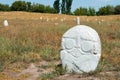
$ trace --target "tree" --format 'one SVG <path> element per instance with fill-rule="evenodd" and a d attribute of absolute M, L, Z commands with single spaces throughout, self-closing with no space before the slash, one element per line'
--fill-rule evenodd
<path fill-rule="evenodd" d="M 49 6 L 46 6 L 45 9 L 45 13 L 56 13 L 56 10 L 53 8 Z"/>
<path fill-rule="evenodd" d="M 71 9 L 72 3 L 73 0 L 66 0 L 66 13 L 69 14 L 71 13 Z"/>
<path fill-rule="evenodd" d="M 9 5 L 1 4 L 0 5 L 0 11 L 10 11 L 10 9 Z"/>
<path fill-rule="evenodd" d="M 66 1 L 64 0 L 62 0 L 61 9 L 62 14 L 65 14 L 66 12 L 66 7 L 65 9 Z"/>
<path fill-rule="evenodd" d="M 45 6 L 41 4 L 40 4 L 36 3 L 38 4 L 33 4 L 31 8 L 31 11 L 34 12 L 38 12 L 45 13 Z"/>
<path fill-rule="evenodd" d="M 13 11 L 26 11 L 27 6 L 25 1 L 16 1 L 12 4 L 11 9 Z"/>
<path fill-rule="evenodd" d="M 114 14 L 114 7 L 109 5 L 103 7 L 101 7 L 97 13 L 97 15 L 110 15 Z"/>
<path fill-rule="evenodd" d="M 80 15 L 80 11 L 78 7 L 74 12 L 75 15 Z"/>
<path fill-rule="evenodd" d="M 26 11 L 31 11 L 31 2 L 28 2 L 26 3 L 27 7 Z"/>
<path fill-rule="evenodd" d="M 115 13 L 116 14 L 120 14 L 120 5 L 117 5 L 115 8 L 114 14 Z"/>
<path fill-rule="evenodd" d="M 60 11 L 60 0 L 55 0 L 53 5 L 55 10 L 56 10 L 56 13 L 59 13 Z"/>
<path fill-rule="evenodd" d="M 96 13 L 95 9 L 90 7 L 88 10 L 87 15 L 90 16 L 95 16 L 96 14 Z"/>
<path fill-rule="evenodd" d="M 74 0 L 62 0 L 61 8 L 62 6 L 61 10 L 63 14 L 70 14 L 71 13 L 71 9 L 72 1 Z"/>
<path fill-rule="evenodd" d="M 75 15 L 87 15 L 87 8 L 85 8 L 79 7 L 81 8 L 77 8 L 74 12 Z"/>

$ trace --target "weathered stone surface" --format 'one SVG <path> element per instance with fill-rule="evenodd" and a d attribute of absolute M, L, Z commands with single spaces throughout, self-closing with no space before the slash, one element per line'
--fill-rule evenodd
<path fill-rule="evenodd" d="M 94 71 L 96 68 L 98 64 L 101 54 L 101 46 L 100 39 L 96 31 L 93 29 L 87 26 L 83 25 L 78 25 L 70 29 L 63 35 L 62 40 L 62 45 L 60 55 L 63 67 L 66 68 L 68 73 L 74 72 L 79 73 Z"/>

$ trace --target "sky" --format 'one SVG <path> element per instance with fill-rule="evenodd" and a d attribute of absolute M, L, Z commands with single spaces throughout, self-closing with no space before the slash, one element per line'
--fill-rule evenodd
<path fill-rule="evenodd" d="M 120 5 L 120 0 L 73 0 L 72 7 L 71 11 L 72 9 L 72 13 L 76 8 L 82 7 L 89 8 L 87 7 L 92 7 L 96 9 L 97 10 L 101 7 L 108 5 L 117 6 L 115 5 Z M 24 0 L 25 1 L 32 2 L 33 4 L 33 2 L 42 4 L 47 5 L 51 5 L 49 6 L 53 7 L 53 4 L 55 0 Z M 15 1 L 17 0 L 0 0 L 0 3 L 5 4 L 9 4 L 10 5 Z M 22 0 L 22 1 L 23 1 L 23 0 Z"/>

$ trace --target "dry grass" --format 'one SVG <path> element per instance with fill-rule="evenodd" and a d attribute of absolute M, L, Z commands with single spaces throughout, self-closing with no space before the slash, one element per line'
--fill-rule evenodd
<path fill-rule="evenodd" d="M 36 62 L 35 63 L 45 60 L 43 61 L 59 61 L 59 55 L 61 40 L 62 35 L 70 28 L 76 25 L 75 18 L 76 20 L 76 16 L 63 15 L 55 14 L 45 14 L 37 13 L 17 12 L 0 12 L 0 46 L 1 44 L 0 51 L 0 70 L 4 72 L 5 70 L 9 69 L 8 66 L 9 65 L 17 63 L 22 62 L 26 65 L 32 62 Z M 102 44 L 102 55 L 100 63 L 97 71 L 103 71 L 101 72 L 112 71 L 120 71 L 120 15 L 112 15 L 110 16 L 80 16 L 81 21 L 81 25 L 82 24 L 90 26 L 96 30 L 100 36 Z M 8 77 L 6 77 L 7 75 L 0 73 L 0 80 L 6 80 L 10 78 L 10 76 Z M 4 27 L 3 24 L 4 19 L 7 19 L 9 23 L 9 27 Z M 14 79 L 14 78 L 10 80 L 17 80 L 16 78 Z M 16 68 L 16 67 L 17 66 L 13 67 Z M 20 80 L 22 79 L 23 80 L 21 77 Z"/>

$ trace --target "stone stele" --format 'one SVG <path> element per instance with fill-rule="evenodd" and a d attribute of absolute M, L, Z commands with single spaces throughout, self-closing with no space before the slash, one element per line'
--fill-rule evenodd
<path fill-rule="evenodd" d="M 70 73 L 74 72 L 77 73 L 87 73 L 93 71 L 97 68 L 98 63 L 100 59 L 101 53 L 101 44 L 100 39 L 97 32 L 93 29 L 88 26 L 82 25 L 78 25 L 70 29 L 63 35 L 62 40 L 62 44 L 60 45 L 62 45 L 61 49 L 60 54 L 61 59 L 63 68 L 66 68 L 67 72 Z"/>
<path fill-rule="evenodd" d="M 6 28 L 8 25 L 9 25 L 7 20 L 4 20 L 4 23 L 3 23 Z"/>

